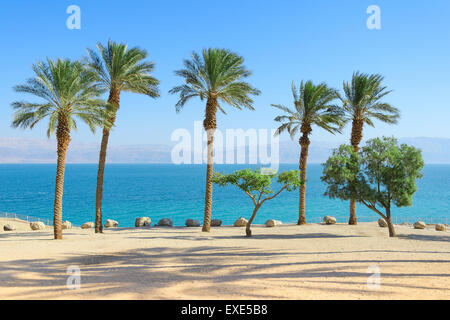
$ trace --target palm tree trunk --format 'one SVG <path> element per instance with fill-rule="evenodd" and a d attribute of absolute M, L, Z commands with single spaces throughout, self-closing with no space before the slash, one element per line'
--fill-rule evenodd
<path fill-rule="evenodd" d="M 204 127 L 206 131 L 207 135 L 207 162 L 206 185 L 205 196 L 204 217 L 204 221 L 202 231 L 205 232 L 210 232 L 211 217 L 212 201 L 212 181 L 213 171 L 214 149 L 214 134 L 217 127 L 216 115 L 217 109 L 217 100 L 214 98 L 208 98 L 204 123 Z"/>
<path fill-rule="evenodd" d="M 255 218 L 256 214 L 260 207 L 260 205 L 259 205 L 255 206 L 255 207 L 251 217 L 246 226 L 246 235 L 247 237 L 251 237 L 252 235 L 251 229 L 251 225 L 253 221 Z"/>
<path fill-rule="evenodd" d="M 107 149 L 110 133 L 110 129 L 104 127 L 99 157 L 99 161 L 97 179 L 96 200 L 95 223 L 95 233 L 103 233 L 102 216 L 102 207 L 103 189 L 104 173 L 106 161 Z M 118 90 L 111 89 L 109 98 L 108 102 L 116 107 L 116 111 L 118 110 L 120 103 L 120 91 Z M 111 125 L 113 125 L 116 119 L 116 115 L 115 112 L 110 121 Z"/>
<path fill-rule="evenodd" d="M 66 156 L 68 148 L 70 141 L 70 129 L 68 125 L 67 120 L 64 116 L 59 116 L 58 122 L 57 135 L 57 168 L 55 186 L 54 211 L 54 217 L 53 221 L 54 231 L 54 239 L 59 240 L 63 240 L 62 229 L 62 211 L 63 189 L 64 185 L 65 165 Z"/>
<path fill-rule="evenodd" d="M 364 121 L 360 119 L 354 118 L 353 120 L 352 127 L 351 140 L 351 144 L 354 148 L 355 152 L 359 153 L 359 145 L 362 139 L 362 133 Z M 349 225 L 357 225 L 356 204 L 356 200 L 351 198 L 350 203 L 350 210 Z"/>
<path fill-rule="evenodd" d="M 99 160 L 98 173 L 97 178 L 96 201 L 95 227 L 95 233 L 103 233 L 102 216 L 102 204 L 103 188 L 104 172 L 106 160 L 106 154 L 109 137 L 110 133 L 108 129 L 104 128 L 103 133 L 100 151 Z"/>
<path fill-rule="evenodd" d="M 308 136 L 309 134 L 308 132 L 304 132 L 302 137 L 301 137 L 299 142 L 301 146 L 301 151 L 299 167 L 300 171 L 300 177 L 302 182 L 303 182 L 299 189 L 299 216 L 298 225 L 302 225 L 306 224 L 306 217 L 305 213 L 306 209 L 306 188 L 307 166 L 307 161 L 309 149 L 310 141 Z"/>

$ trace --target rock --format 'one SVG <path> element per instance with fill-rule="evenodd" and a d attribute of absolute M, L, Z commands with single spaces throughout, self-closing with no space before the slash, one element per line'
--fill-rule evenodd
<path fill-rule="evenodd" d="M 114 220 L 108 219 L 105 224 L 105 227 L 108 228 L 117 228 L 119 224 L 118 222 Z"/>
<path fill-rule="evenodd" d="M 426 225 L 425 222 L 421 221 L 416 221 L 418 222 L 414 223 L 414 225 L 413 225 L 415 229 L 425 229 Z"/>
<path fill-rule="evenodd" d="M 168 227 L 172 227 L 173 225 L 173 223 L 171 219 L 167 218 L 164 218 L 160 220 L 159 219 L 158 226 Z"/>
<path fill-rule="evenodd" d="M 185 223 L 186 226 L 189 227 L 200 227 L 200 222 L 196 220 L 191 219 L 187 219 Z"/>
<path fill-rule="evenodd" d="M 446 226 L 443 224 L 436 224 L 435 226 L 435 230 L 438 231 L 446 231 Z"/>
<path fill-rule="evenodd" d="M 95 224 L 92 222 L 89 222 L 82 224 L 81 228 L 84 229 L 89 229 L 94 228 Z"/>
<path fill-rule="evenodd" d="M 336 218 L 331 216 L 325 216 L 323 219 L 324 223 L 328 225 L 335 224 L 336 224 Z"/>
<path fill-rule="evenodd" d="M 277 226 L 282 225 L 282 222 L 277 220 L 267 220 L 265 224 L 266 227 L 273 227 Z"/>
<path fill-rule="evenodd" d="M 239 218 L 239 219 L 235 221 L 234 226 L 235 227 L 245 227 L 247 226 L 248 220 L 242 217 Z"/>
<path fill-rule="evenodd" d="M 31 229 L 34 230 L 45 230 L 46 227 L 44 223 L 42 222 L 31 222 L 30 225 Z"/>
<path fill-rule="evenodd" d="M 211 222 L 211 227 L 220 227 L 222 225 L 222 221 L 218 219 L 213 219 Z"/>
<path fill-rule="evenodd" d="M 62 229 L 64 230 L 68 229 L 72 229 L 72 225 L 71 222 L 67 221 L 64 221 L 62 224 Z"/>
<path fill-rule="evenodd" d="M 383 228 L 388 226 L 387 222 L 383 219 L 379 219 L 378 222 L 379 227 L 383 227 Z"/>
<path fill-rule="evenodd" d="M 148 217 L 140 217 L 135 220 L 135 227 L 147 227 L 151 226 L 151 219 Z"/>
<path fill-rule="evenodd" d="M 4 224 L 3 230 L 7 232 L 10 231 L 15 231 L 16 229 L 14 225 L 10 224 L 6 224 L 5 226 Z"/>

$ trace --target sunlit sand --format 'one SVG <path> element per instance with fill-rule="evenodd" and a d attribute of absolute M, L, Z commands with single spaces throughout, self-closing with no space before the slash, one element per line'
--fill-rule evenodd
<path fill-rule="evenodd" d="M 254 238 L 245 238 L 244 228 L 228 227 L 213 228 L 210 234 L 202 233 L 200 228 L 137 228 L 107 229 L 104 234 L 94 234 L 93 230 L 70 229 L 64 231 L 64 241 L 52 240 L 52 230 L 27 232 L 27 225 L 15 222 L 17 232 L 0 232 L 0 299 L 450 299 L 450 231 L 439 232 L 430 226 L 424 230 L 416 230 L 409 226 L 397 226 L 398 238 L 389 238 L 385 228 L 381 228 L 375 223 L 362 223 L 357 226 L 309 224 L 305 226 L 285 225 L 273 228 L 253 226 Z M 67 286 L 68 268 L 73 266 L 81 268 L 81 284 L 79 290 L 69 290 Z M 379 288 L 376 281 L 377 269 L 380 274 Z"/>

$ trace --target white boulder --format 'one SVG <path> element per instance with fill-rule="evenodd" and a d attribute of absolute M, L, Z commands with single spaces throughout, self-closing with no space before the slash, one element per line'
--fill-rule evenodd
<path fill-rule="evenodd" d="M 241 217 L 235 221 L 234 226 L 235 227 L 246 227 L 248 222 L 248 220 L 242 217 Z"/>
<path fill-rule="evenodd" d="M 84 229 L 89 229 L 94 228 L 95 224 L 92 222 L 87 222 L 83 224 L 82 224 L 81 228 Z"/>
<path fill-rule="evenodd" d="M 151 226 L 151 219 L 148 217 L 140 217 L 135 220 L 135 227 L 147 227 Z"/>
<path fill-rule="evenodd" d="M 72 229 L 72 225 L 71 222 L 67 221 L 64 221 L 62 224 L 62 229 L 64 230 L 68 229 Z"/>
<path fill-rule="evenodd" d="M 421 221 L 417 221 L 413 226 L 414 226 L 414 229 L 425 229 L 426 227 L 426 226 L 425 222 Z"/>
<path fill-rule="evenodd" d="M 275 227 L 283 224 L 282 223 L 281 221 L 270 219 L 272 220 L 267 220 L 265 224 L 266 227 Z"/>
<path fill-rule="evenodd" d="M 436 224 L 435 226 L 435 230 L 438 231 L 446 231 L 446 226 L 443 224 Z"/>
<path fill-rule="evenodd" d="M 117 228 L 119 224 L 118 222 L 114 220 L 108 219 L 105 224 L 105 227 L 108 228 Z"/>
<path fill-rule="evenodd" d="M 15 231 L 16 229 L 14 225 L 10 224 L 6 224 L 5 226 L 4 224 L 3 230 L 8 232 L 9 231 Z"/>
<path fill-rule="evenodd" d="M 42 222 L 31 222 L 30 225 L 31 229 L 35 231 L 36 230 L 45 230 L 46 227 L 44 223 Z"/>
<path fill-rule="evenodd" d="M 378 222 L 379 227 L 383 227 L 384 228 L 388 226 L 387 222 L 383 219 L 379 219 Z"/>
<path fill-rule="evenodd" d="M 336 224 L 336 218 L 331 216 L 326 216 L 323 218 L 323 222 L 328 225 L 335 224 Z"/>

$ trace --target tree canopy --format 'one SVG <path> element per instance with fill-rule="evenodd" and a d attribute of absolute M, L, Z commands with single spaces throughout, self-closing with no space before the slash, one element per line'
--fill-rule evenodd
<path fill-rule="evenodd" d="M 291 109 L 282 105 L 272 104 L 273 107 L 277 108 L 286 113 L 285 115 L 277 116 L 274 120 L 281 123 L 275 134 L 279 134 L 286 130 L 293 139 L 298 132 L 310 134 L 311 125 L 316 125 L 325 130 L 331 133 L 339 133 L 344 124 L 343 117 L 344 117 L 343 110 L 331 102 L 339 97 L 335 89 L 330 88 L 324 83 L 315 86 L 311 81 L 301 82 L 298 90 L 293 82 L 292 85 L 292 92 L 294 100 L 294 105 L 295 109 Z"/>
<path fill-rule="evenodd" d="M 185 79 L 185 84 L 175 87 L 168 92 L 172 94 L 179 94 L 179 100 L 176 105 L 177 112 L 181 111 L 186 102 L 194 97 L 198 97 L 202 100 L 211 98 L 216 99 L 239 109 L 243 107 L 253 110 L 253 101 L 249 95 L 259 95 L 260 91 L 254 88 L 248 83 L 241 80 L 250 76 L 251 72 L 243 64 L 244 58 L 226 49 L 208 48 L 210 49 L 203 49 L 201 56 L 194 52 L 191 55 L 191 60 L 184 60 L 184 68 L 175 72 L 176 75 Z M 219 103 L 217 106 L 224 114 L 225 112 L 222 106 Z"/>
<path fill-rule="evenodd" d="M 250 226 L 254 219 L 258 210 L 265 202 L 273 199 L 285 190 L 290 191 L 295 190 L 303 184 L 300 178 L 300 170 L 293 170 L 280 173 L 275 173 L 271 172 L 268 174 L 261 172 L 261 170 L 256 170 L 244 169 L 228 174 L 215 173 L 212 179 L 212 182 L 222 187 L 224 187 L 230 184 L 237 187 L 246 193 L 251 198 L 255 208 L 251 217 L 247 225 L 246 232 L 247 236 L 251 236 Z M 271 186 L 275 180 L 282 186 L 276 193 Z"/>
<path fill-rule="evenodd" d="M 387 87 L 382 85 L 384 78 L 383 76 L 376 74 L 371 75 L 358 72 L 354 72 L 351 83 L 347 82 L 343 83 L 344 96 L 338 95 L 343 104 L 343 108 L 347 116 L 347 120 L 360 120 L 373 127 L 374 126 L 373 119 L 377 119 L 383 122 L 391 124 L 396 124 L 400 116 L 400 113 L 398 109 L 385 102 L 380 101 L 392 91 L 387 90 Z"/>
<path fill-rule="evenodd" d="M 94 132 L 97 126 L 111 126 L 107 120 L 110 109 L 104 107 L 107 103 L 99 98 L 104 91 L 101 86 L 95 83 L 96 75 L 88 70 L 79 62 L 59 59 L 54 61 L 47 58 L 46 62 L 39 62 L 31 67 L 36 75 L 24 84 L 13 87 L 16 92 L 29 94 L 41 99 L 43 101 L 35 103 L 20 101 L 13 102 L 12 107 L 16 110 L 12 127 L 32 128 L 44 118 L 49 118 L 47 134 L 49 136 L 54 133 L 60 120 L 63 119 L 69 129 L 77 129 L 77 122 L 75 118 L 82 120 Z"/>
<path fill-rule="evenodd" d="M 424 164 L 420 150 L 405 144 L 398 145 L 398 141 L 394 138 L 383 137 L 369 140 L 360 153 L 355 152 L 352 146 L 343 145 L 336 149 L 324 165 L 322 180 L 327 184 L 325 195 L 333 199 L 348 200 L 352 198 L 361 203 L 387 220 L 391 220 L 391 203 L 398 207 L 411 206 L 413 197 L 417 189 L 416 180 L 423 177 L 422 171 Z M 385 209 L 384 213 L 379 210 Z"/>
<path fill-rule="evenodd" d="M 213 183 L 223 187 L 227 186 L 229 184 L 236 186 L 247 194 L 253 201 L 255 205 L 264 203 L 266 201 L 274 198 L 284 190 L 291 191 L 295 190 L 302 184 L 299 177 L 299 170 L 286 171 L 279 174 L 275 173 L 271 174 L 265 174 L 258 170 L 245 169 L 228 174 L 215 173 L 213 177 Z M 275 179 L 282 186 L 280 190 L 275 193 L 271 186 Z"/>
<path fill-rule="evenodd" d="M 119 91 L 125 91 L 142 94 L 155 98 L 160 96 L 158 89 L 159 81 L 150 74 L 154 71 L 154 62 L 144 60 L 149 56 L 146 51 L 136 47 L 129 49 L 127 44 L 119 43 L 109 40 L 107 46 L 97 43 L 97 48 L 100 55 L 93 50 L 87 48 L 88 56 L 85 60 L 86 66 L 97 74 L 97 79 L 104 88 L 109 90 L 112 89 Z"/>

